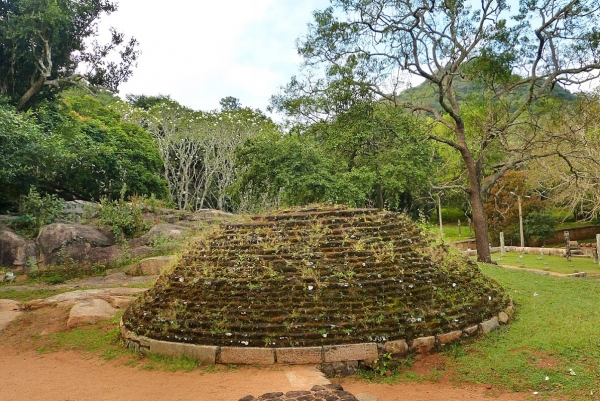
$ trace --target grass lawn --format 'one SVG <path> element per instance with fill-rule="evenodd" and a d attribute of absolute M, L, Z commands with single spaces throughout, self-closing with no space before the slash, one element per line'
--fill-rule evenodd
<path fill-rule="evenodd" d="M 552 396 L 559 395 L 569 400 L 582 400 L 597 399 L 600 387 L 600 284 L 596 280 L 560 278 L 506 269 L 491 265 L 482 265 L 483 272 L 503 284 L 515 302 L 516 313 L 511 323 L 486 336 L 462 345 L 449 347 L 447 353 L 457 374 L 457 380 L 464 382 L 485 383 L 515 391 L 535 391 Z"/>
<path fill-rule="evenodd" d="M 492 259 L 500 264 L 540 270 L 551 271 L 566 274 L 570 274 L 577 270 L 580 272 L 585 272 L 591 275 L 600 275 L 600 265 L 593 262 L 593 258 L 581 257 L 572 257 L 572 261 L 568 261 L 565 257 L 545 255 L 523 254 L 512 252 L 507 252 L 503 258 L 500 253 L 492 253 Z"/>

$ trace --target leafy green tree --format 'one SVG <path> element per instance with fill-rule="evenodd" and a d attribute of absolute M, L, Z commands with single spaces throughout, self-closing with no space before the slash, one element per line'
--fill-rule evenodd
<path fill-rule="evenodd" d="M 104 197 L 119 199 L 121 190 L 125 185 L 128 191 L 123 195 L 128 198 L 134 195 L 148 195 L 153 194 L 160 198 L 168 196 L 165 183 L 161 176 L 162 165 L 157 147 L 151 135 L 135 124 L 123 121 L 121 115 L 103 102 L 107 103 L 119 101 L 111 97 L 95 97 L 80 91 L 67 92 L 60 103 L 47 103 L 42 105 L 37 112 L 38 120 L 50 126 L 54 135 L 59 136 L 66 156 L 53 165 L 47 166 L 46 172 L 41 176 L 39 188 L 47 192 L 56 193 L 66 199 L 72 198 L 98 201 Z"/>
<path fill-rule="evenodd" d="M 278 132 L 270 131 L 248 140 L 237 152 L 237 165 L 241 171 L 235 183 L 230 190 L 237 209 L 242 210 L 258 211 L 269 207 L 282 205 L 293 206 L 333 200 L 328 198 L 332 195 L 333 180 L 332 171 L 332 159 L 327 157 L 324 151 L 308 136 L 294 134 L 282 135 Z M 353 190 L 346 188 L 346 193 Z"/>
<path fill-rule="evenodd" d="M 97 24 L 102 15 L 108 15 L 116 10 L 116 4 L 108 0 L 5 0 L 0 2 L 0 95 L 8 95 L 19 110 L 30 104 L 33 98 L 46 98 L 67 86 L 89 84 L 93 86 L 114 90 L 131 76 L 138 54 L 136 40 L 132 38 L 127 42 L 123 34 L 111 28 L 111 40 L 105 45 L 93 40 L 97 34 Z M 110 56 L 114 52 L 118 53 L 119 61 L 114 61 Z"/>
<path fill-rule="evenodd" d="M 348 183 L 359 180 L 366 188 L 364 194 L 366 202 L 359 202 L 358 206 L 370 204 L 379 208 L 398 209 L 411 208 L 406 200 L 429 190 L 429 176 L 433 166 L 431 159 L 432 153 L 431 143 L 426 142 L 426 127 L 421 122 L 397 109 L 387 107 L 382 104 L 363 100 L 357 101 L 345 111 L 339 113 L 331 121 L 313 124 L 308 130 L 307 134 L 312 134 L 329 155 L 335 158 L 338 171 L 338 179 Z"/>
<path fill-rule="evenodd" d="M 398 110 L 381 107 L 375 103 L 355 103 L 347 112 L 341 113 L 330 121 L 323 121 L 311 125 L 306 129 L 298 127 L 289 134 L 274 133 L 251 139 L 238 151 L 238 164 L 242 172 L 235 186 L 236 200 L 252 209 L 258 209 L 279 204 L 290 206 L 319 202 L 342 203 L 357 207 L 374 206 L 392 209 L 409 209 L 413 204 L 413 197 L 428 189 L 428 174 L 431 169 L 430 156 L 432 152 L 428 143 L 423 144 L 424 137 L 423 126 L 412 117 L 400 114 Z"/>
<path fill-rule="evenodd" d="M 129 120 L 146 129 L 155 139 L 162 159 L 164 175 L 172 197 L 179 208 L 194 211 L 201 208 L 215 208 L 221 210 L 230 210 L 232 206 L 228 188 L 232 185 L 240 171 L 235 164 L 235 152 L 246 140 L 266 131 L 276 130 L 275 125 L 261 113 L 244 107 L 229 109 L 218 112 L 210 112 L 194 111 L 167 98 L 146 110 L 135 108 L 123 111 Z"/>
<path fill-rule="evenodd" d="M 35 118 L 30 114 L 18 113 L 12 105 L 0 105 L 0 189 L 0 209 L 10 208 L 16 204 L 21 196 L 28 193 L 30 186 L 38 185 L 40 174 L 45 170 L 47 166 L 52 165 L 63 156 L 63 149 L 60 139 L 56 135 L 48 134 L 37 124 Z"/>
<path fill-rule="evenodd" d="M 509 2 L 501 0 L 484 0 L 478 3 L 463 0 L 442 2 L 430 0 L 415 2 L 408 0 L 332 0 L 331 7 L 314 13 L 315 20 L 307 37 L 299 42 L 299 52 L 305 59 L 308 79 L 293 79 L 287 89 L 291 98 L 315 96 L 314 101 L 305 103 L 317 108 L 326 88 L 338 81 L 359 91 L 369 91 L 397 106 L 429 117 L 447 131 L 442 135 L 429 134 L 430 139 L 451 147 L 462 159 L 466 179 L 463 188 L 469 199 L 472 211 L 479 260 L 489 262 L 488 231 L 483 204 L 484 195 L 496 181 L 506 173 L 529 161 L 558 154 L 560 145 L 548 146 L 549 141 L 560 142 L 561 138 L 545 131 L 537 123 L 537 117 L 548 110 L 537 106 L 541 100 L 550 96 L 555 85 L 582 84 L 598 77 L 600 69 L 600 33 L 597 28 L 600 12 L 599 1 L 565 0 L 550 2 L 543 0 L 522 1 L 517 11 L 511 11 Z M 406 73 L 423 79 L 433 88 L 439 107 L 433 107 L 419 99 L 400 100 L 397 95 Z M 457 94 L 457 85 L 461 79 L 476 82 L 480 89 L 478 94 L 485 106 L 478 108 L 479 117 L 468 122 L 469 106 Z M 489 179 L 484 182 L 486 159 L 491 151 L 500 155 Z M 325 78 L 316 78 L 320 70 L 325 70 Z M 562 154 L 564 160 L 571 155 Z"/>

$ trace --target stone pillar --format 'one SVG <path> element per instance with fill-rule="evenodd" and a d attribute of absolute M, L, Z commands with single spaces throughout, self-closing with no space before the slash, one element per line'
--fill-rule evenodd
<path fill-rule="evenodd" d="M 571 257 L 570 240 L 569 231 L 564 231 L 565 244 L 566 256 L 568 261 L 571 261 Z"/>
<path fill-rule="evenodd" d="M 506 253 L 504 237 L 504 233 L 502 232 L 500 232 L 500 242 L 501 252 L 501 256 L 504 257 Z"/>

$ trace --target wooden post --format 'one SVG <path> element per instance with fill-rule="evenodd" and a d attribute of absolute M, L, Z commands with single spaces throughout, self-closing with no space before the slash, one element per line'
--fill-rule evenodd
<path fill-rule="evenodd" d="M 500 232 L 500 241 L 501 253 L 502 257 L 504 257 L 506 253 L 504 237 L 504 233 L 502 232 Z"/>
<path fill-rule="evenodd" d="M 441 201 L 440 193 L 437 194 L 438 202 L 438 211 L 439 223 L 440 237 L 442 240 L 444 239 L 443 226 L 442 218 Z"/>
<path fill-rule="evenodd" d="M 568 261 L 571 261 L 571 255 L 570 242 L 569 231 L 564 231 L 565 245 L 566 252 L 566 256 Z"/>
<path fill-rule="evenodd" d="M 459 218 L 458 223 L 458 235 L 459 237 L 463 236 L 461 234 L 461 223 Z"/>
<path fill-rule="evenodd" d="M 596 237 L 596 247 L 597 255 L 600 254 L 600 234 L 597 234 Z M 600 262 L 600 261 L 598 262 L 599 264 Z"/>

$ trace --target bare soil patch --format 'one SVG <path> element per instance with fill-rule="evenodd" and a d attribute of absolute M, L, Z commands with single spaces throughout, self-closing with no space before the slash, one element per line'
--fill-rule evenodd
<path fill-rule="evenodd" d="M 112 401 L 116 400 L 141 401 L 175 400 L 180 401 L 234 401 L 251 394 L 256 396 L 269 392 L 280 391 L 309 390 L 315 382 L 306 374 L 307 368 L 299 366 L 250 367 L 202 367 L 190 372 L 168 372 L 157 370 L 146 370 L 143 363 L 131 363 L 135 356 L 106 361 L 92 353 L 61 350 L 56 352 L 38 353 L 36 349 L 44 348 L 51 333 L 65 331 L 68 309 L 62 305 L 28 312 L 0 333 L 0 377 L 10 378 L 10 386 L 2 386 L 2 401 L 38 400 L 53 401 Z M 424 401 L 459 400 L 487 401 L 491 400 L 516 401 L 527 400 L 527 395 L 501 392 L 484 386 L 458 385 L 449 381 L 449 373 L 445 372 L 437 382 L 425 381 L 421 383 L 407 382 L 388 384 L 369 383 L 359 378 L 330 379 L 354 394 L 367 393 L 377 397 L 379 401 L 414 400 Z M 432 355 L 416 359 L 413 370 L 417 375 L 425 377 L 431 376 L 433 370 L 441 371 L 447 369 L 443 355 Z M 109 330 L 109 325 L 94 326 L 94 330 Z"/>

